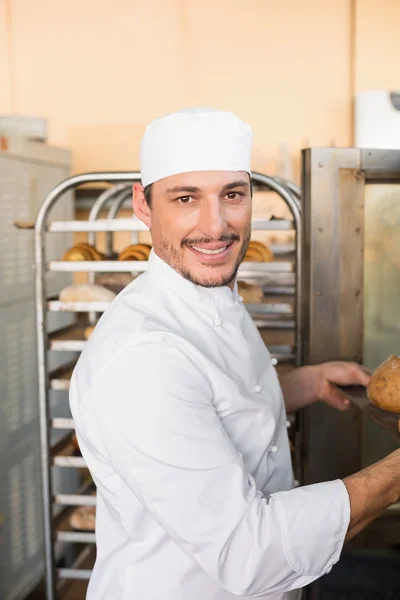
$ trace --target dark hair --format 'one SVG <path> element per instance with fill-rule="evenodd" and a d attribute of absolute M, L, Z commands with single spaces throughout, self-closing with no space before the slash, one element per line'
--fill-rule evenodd
<path fill-rule="evenodd" d="M 144 189 L 144 196 L 147 203 L 147 204 L 151 210 L 152 206 L 152 184 L 148 184 Z M 250 192 L 251 198 L 253 195 L 253 189 L 251 176 L 249 176 L 250 180 Z"/>
<path fill-rule="evenodd" d="M 148 184 L 144 189 L 144 196 L 148 206 L 149 206 L 150 210 L 152 207 L 152 184 Z"/>

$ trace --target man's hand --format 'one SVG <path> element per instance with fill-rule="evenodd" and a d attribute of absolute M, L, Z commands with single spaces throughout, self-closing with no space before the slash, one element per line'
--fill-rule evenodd
<path fill-rule="evenodd" d="M 340 410 L 349 409 L 350 403 L 344 395 L 336 386 L 360 385 L 367 386 L 370 380 L 371 373 L 368 369 L 353 362 L 334 361 L 317 365 L 301 367 L 282 377 L 281 384 L 287 412 L 290 413 L 320 401 Z"/>
<path fill-rule="evenodd" d="M 350 407 L 350 402 L 336 386 L 346 386 L 355 385 L 368 386 L 371 376 L 370 370 L 362 366 L 352 362 L 346 362 L 336 361 L 334 362 L 328 362 L 317 366 L 318 372 L 317 394 L 316 401 L 322 401 L 331 406 L 340 410 L 345 410 Z"/>

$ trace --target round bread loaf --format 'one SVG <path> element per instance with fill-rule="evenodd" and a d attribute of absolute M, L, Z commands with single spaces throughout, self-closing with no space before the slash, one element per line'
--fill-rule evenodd
<path fill-rule="evenodd" d="M 238 293 L 242 296 L 244 303 L 249 303 L 253 304 L 262 302 L 263 298 L 263 291 L 260 286 L 251 284 L 242 281 L 238 281 Z"/>
<path fill-rule="evenodd" d="M 127 248 L 118 256 L 118 260 L 121 261 L 147 261 L 148 257 L 146 253 L 142 250 L 138 249 L 133 246 Z"/>
<path fill-rule="evenodd" d="M 86 327 L 84 330 L 84 337 L 87 341 L 93 332 L 95 328 L 95 325 L 93 325 Z"/>
<path fill-rule="evenodd" d="M 93 256 L 88 248 L 80 247 L 72 247 L 66 251 L 62 259 L 64 261 L 93 261 Z"/>
<path fill-rule="evenodd" d="M 59 300 L 63 302 L 111 302 L 116 296 L 116 294 L 102 286 L 95 284 L 73 284 L 66 287 L 59 293 Z"/>
<path fill-rule="evenodd" d="M 75 248 L 84 248 L 88 249 L 91 254 L 93 258 L 93 260 L 102 260 L 105 258 L 104 254 L 100 253 L 95 247 L 85 242 L 75 245 Z"/>
<path fill-rule="evenodd" d="M 152 247 L 150 245 L 142 243 L 138 243 L 127 247 L 130 248 L 135 249 L 140 251 L 146 254 L 147 258 L 149 258 Z"/>
<path fill-rule="evenodd" d="M 246 262 L 263 262 L 263 256 L 261 252 L 258 248 L 252 247 L 249 246 L 244 257 L 243 261 Z"/>
<path fill-rule="evenodd" d="M 62 260 L 67 261 L 86 261 L 101 260 L 105 257 L 100 253 L 99 253 L 95 247 L 84 242 L 75 245 L 66 251 L 64 255 Z"/>
<path fill-rule="evenodd" d="M 391 354 L 374 372 L 367 390 L 367 394 L 370 402 L 379 408 L 391 412 L 400 413 L 400 357 Z"/>
<path fill-rule="evenodd" d="M 118 260 L 148 260 L 151 251 L 151 247 L 147 244 L 137 243 L 139 244 L 134 244 L 130 245 L 123 250 L 121 252 L 118 257 Z"/>
<path fill-rule="evenodd" d="M 258 250 L 260 253 L 264 262 L 269 262 L 273 261 L 274 257 L 274 256 L 270 248 L 261 242 L 255 240 L 251 240 L 249 244 L 249 248 L 253 248 Z"/>
<path fill-rule="evenodd" d="M 84 531 L 95 531 L 96 517 L 96 506 L 82 506 L 75 509 L 71 514 L 69 520 L 69 525 L 73 530 Z"/>

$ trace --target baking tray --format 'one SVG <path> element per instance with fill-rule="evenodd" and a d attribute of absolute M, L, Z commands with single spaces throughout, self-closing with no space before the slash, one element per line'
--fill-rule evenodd
<path fill-rule="evenodd" d="M 348 399 L 368 416 L 371 418 L 395 440 L 400 447 L 400 434 L 398 431 L 398 425 L 400 414 L 392 413 L 381 410 L 370 403 L 366 394 L 366 388 L 357 386 L 353 386 L 349 387 L 342 387 L 341 389 Z"/>

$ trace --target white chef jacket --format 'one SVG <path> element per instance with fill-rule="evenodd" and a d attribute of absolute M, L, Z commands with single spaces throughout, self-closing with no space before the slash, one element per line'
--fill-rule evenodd
<path fill-rule="evenodd" d="M 207 288 L 191 284 L 152 252 L 146 273 L 127 286 L 104 313 L 79 360 L 71 381 L 70 402 L 80 447 L 97 487 L 96 562 L 88 590 L 88 600 L 230 600 L 234 598 L 298 599 L 301 588 L 327 572 L 338 561 L 349 522 L 349 496 L 341 480 L 294 489 L 283 399 L 278 379 L 269 354 L 253 322 L 237 295 L 227 287 Z"/>

